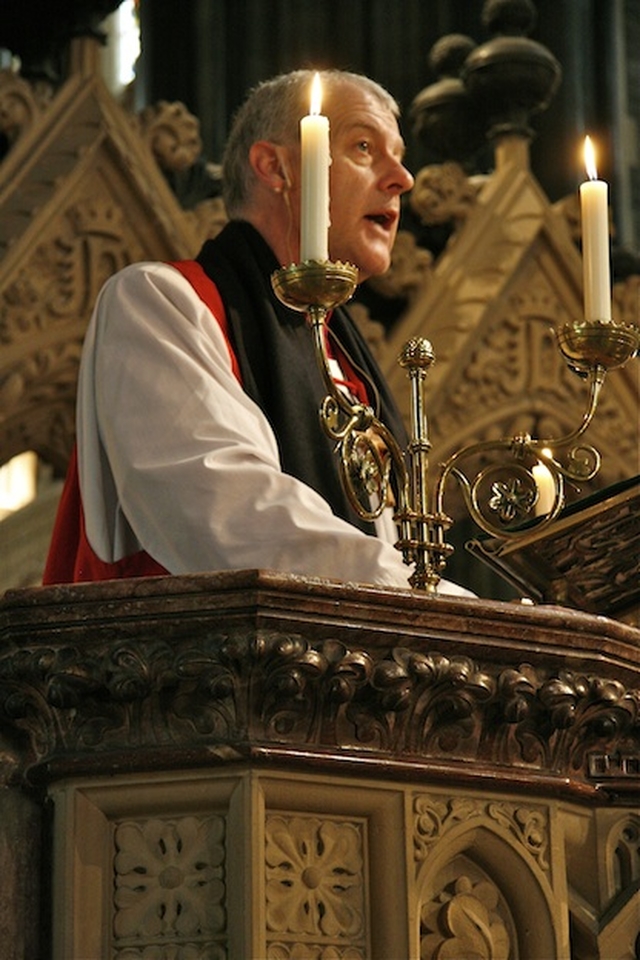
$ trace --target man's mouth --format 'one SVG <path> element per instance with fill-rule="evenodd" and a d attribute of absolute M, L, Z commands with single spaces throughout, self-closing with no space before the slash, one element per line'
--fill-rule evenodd
<path fill-rule="evenodd" d="M 381 226 L 385 229 L 389 230 L 394 226 L 398 215 L 392 211 L 383 211 L 366 215 L 366 219 Z"/>

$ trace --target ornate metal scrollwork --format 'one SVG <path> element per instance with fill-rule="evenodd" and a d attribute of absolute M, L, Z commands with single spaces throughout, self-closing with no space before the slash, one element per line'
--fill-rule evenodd
<path fill-rule="evenodd" d="M 324 325 L 329 310 L 352 297 L 357 280 L 357 269 L 350 264 L 310 261 L 278 270 L 272 277 L 273 289 L 284 304 L 306 314 L 313 332 L 316 355 L 328 392 L 319 409 L 323 428 L 335 442 L 344 486 L 353 508 L 366 520 L 376 519 L 390 503 L 394 503 L 399 536 L 396 545 L 408 565 L 414 566 L 408 584 L 435 594 L 452 548 L 444 539 L 452 521 L 443 508 L 447 482 L 452 476 L 460 487 L 468 512 L 482 530 L 501 541 L 509 541 L 529 530 L 533 520 L 537 526 L 552 524 L 565 505 L 565 482 L 577 484 L 591 480 L 599 471 L 601 460 L 598 450 L 581 440 L 594 416 L 607 371 L 624 365 L 640 348 L 640 330 L 634 326 L 598 321 L 565 324 L 557 335 L 559 348 L 571 370 L 588 381 L 589 390 L 586 410 L 579 426 L 565 437 L 540 439 L 525 434 L 472 444 L 453 454 L 439 469 L 432 500 L 429 493 L 428 472 L 429 443 L 424 397 L 425 378 L 435 358 L 430 342 L 418 337 L 407 342 L 398 360 L 411 379 L 411 438 L 404 453 L 384 424 L 379 421 L 370 407 L 351 399 L 334 384 L 325 347 Z M 544 469 L 550 500 L 543 504 L 536 470 Z"/>

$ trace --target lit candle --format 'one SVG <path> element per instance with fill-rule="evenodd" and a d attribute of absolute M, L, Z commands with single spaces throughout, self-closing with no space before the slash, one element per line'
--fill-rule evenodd
<path fill-rule="evenodd" d="M 610 259 L 609 248 L 608 187 L 606 182 L 598 179 L 592 142 L 587 135 L 584 148 L 585 163 L 589 180 L 581 184 L 580 191 L 582 226 L 582 243 L 585 321 L 597 320 L 611 321 Z"/>
<path fill-rule="evenodd" d="M 554 476 L 549 469 L 542 461 L 538 461 L 532 468 L 532 472 L 537 488 L 537 498 L 534 508 L 534 514 L 536 517 L 545 516 L 551 511 L 554 505 L 556 497 L 556 488 Z M 546 448 L 542 452 L 551 457 L 551 451 Z"/>
<path fill-rule="evenodd" d="M 322 93 L 319 74 L 316 73 L 312 84 L 310 114 L 302 118 L 300 124 L 301 146 L 301 219 L 300 260 L 326 261 L 328 257 L 329 200 L 329 171 L 330 161 L 329 138 L 329 121 L 327 117 L 320 114 Z"/>

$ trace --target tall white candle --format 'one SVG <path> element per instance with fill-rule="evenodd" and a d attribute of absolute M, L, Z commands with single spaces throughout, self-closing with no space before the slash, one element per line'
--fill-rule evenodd
<path fill-rule="evenodd" d="M 329 173 L 330 159 L 329 136 L 329 119 L 320 113 L 322 93 L 319 74 L 316 73 L 312 85 L 310 111 L 300 122 L 301 148 L 301 215 L 300 260 L 326 261 L 328 257 L 329 200 Z"/>
<path fill-rule="evenodd" d="M 586 136 L 584 149 L 585 163 L 589 180 L 581 184 L 580 191 L 582 226 L 582 244 L 585 320 L 611 321 L 610 261 L 609 244 L 608 184 L 597 178 L 594 150 L 590 138 Z"/>

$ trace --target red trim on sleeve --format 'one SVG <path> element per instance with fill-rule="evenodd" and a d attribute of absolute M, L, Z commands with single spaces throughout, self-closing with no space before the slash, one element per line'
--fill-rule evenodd
<path fill-rule="evenodd" d="M 90 546 L 86 534 L 78 472 L 77 451 L 74 447 L 57 512 L 43 578 L 44 585 L 163 575 L 168 575 L 168 571 L 144 551 L 139 551 L 114 563 L 107 563 L 99 559 Z M 198 263 L 192 260 L 170 262 L 190 283 L 200 298 L 211 311 L 219 325 L 228 348 L 233 373 L 238 382 L 242 382 L 238 361 L 231 344 L 225 308 L 217 288 Z"/>
<path fill-rule="evenodd" d="M 86 537 L 78 474 L 77 451 L 74 446 L 58 509 L 43 577 L 43 585 L 163 575 L 170 573 L 144 551 L 139 551 L 114 563 L 108 563 L 99 559 L 92 549 Z"/>
<path fill-rule="evenodd" d="M 237 357 L 231 343 L 226 311 L 217 287 L 205 272 L 201 265 L 196 260 L 185 260 L 183 261 L 170 261 L 169 265 L 179 271 L 190 283 L 200 298 L 210 310 L 218 323 L 225 339 L 229 353 L 233 374 L 241 385 L 242 379 Z"/>

